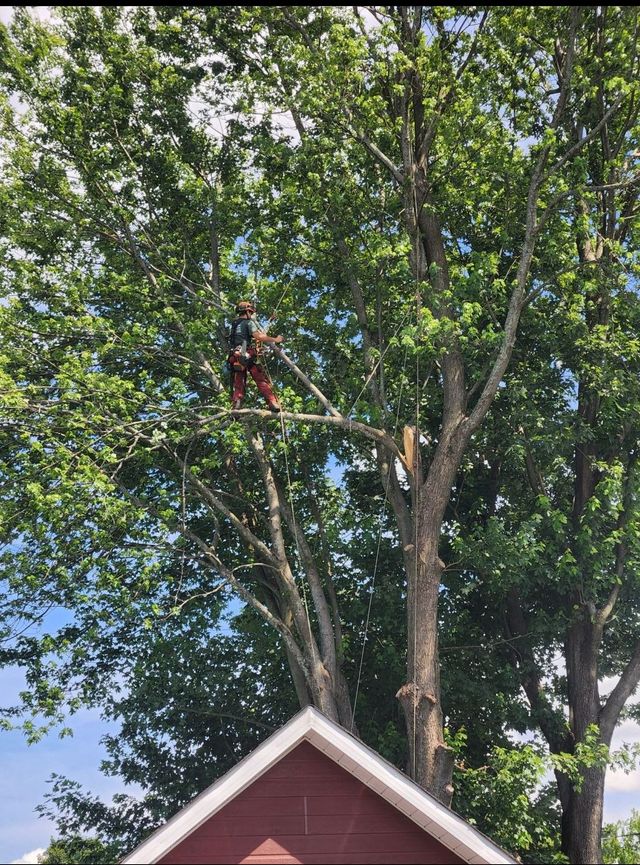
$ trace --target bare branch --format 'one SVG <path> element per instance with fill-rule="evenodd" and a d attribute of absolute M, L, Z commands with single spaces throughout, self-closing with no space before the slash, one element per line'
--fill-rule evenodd
<path fill-rule="evenodd" d="M 602 738 L 605 743 L 609 743 L 621 712 L 627 700 L 633 693 L 640 681 L 640 640 L 636 645 L 629 661 L 616 685 L 600 711 L 599 721 Z"/>
<path fill-rule="evenodd" d="M 294 373 L 298 379 L 302 382 L 309 392 L 315 396 L 331 415 L 337 418 L 342 418 L 341 414 L 324 395 L 285 353 L 276 345 L 272 343 L 271 349 Z"/>
<path fill-rule="evenodd" d="M 381 444 L 397 457 L 402 459 L 402 453 L 394 440 L 386 431 L 371 427 L 360 422 L 341 416 L 314 415 L 290 412 L 283 412 L 276 414 L 268 410 L 252 409 L 240 409 L 235 411 L 226 410 L 211 416 L 199 418 L 200 434 L 204 434 L 204 428 L 213 422 L 232 417 L 248 417 L 253 416 L 278 422 L 279 417 L 295 422 L 304 423 L 318 423 L 337 427 L 348 431 L 356 432 L 377 443 Z"/>
<path fill-rule="evenodd" d="M 192 488 L 199 493 L 202 499 L 230 521 L 236 531 L 246 544 L 254 548 L 260 555 L 274 566 L 278 566 L 279 562 L 271 551 L 245 524 L 241 519 L 221 502 L 209 489 L 189 468 L 173 449 L 165 445 L 164 450 L 171 456 L 184 473 L 184 477 Z"/>
<path fill-rule="evenodd" d="M 615 114 L 622 104 L 624 100 L 624 96 L 620 96 L 606 113 L 587 135 L 582 138 L 560 157 L 552 167 L 547 172 L 540 181 L 541 186 L 569 160 L 574 156 L 598 134 L 611 117 Z"/>
<path fill-rule="evenodd" d="M 404 184 L 404 176 L 403 172 L 399 170 L 390 158 L 363 132 L 359 132 L 353 127 L 347 127 L 346 131 L 356 140 L 363 144 L 370 154 L 388 170 L 398 185 L 401 186 Z M 351 116 L 349 111 L 348 116 Z"/>

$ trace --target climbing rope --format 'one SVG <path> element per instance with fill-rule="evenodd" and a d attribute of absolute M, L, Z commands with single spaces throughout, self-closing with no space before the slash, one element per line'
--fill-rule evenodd
<path fill-rule="evenodd" d="M 413 732 L 412 765 L 412 779 L 416 778 L 417 708 L 419 691 L 417 681 L 417 611 L 418 589 L 418 533 L 420 488 L 421 478 L 418 471 L 419 465 L 420 425 L 420 391 L 419 346 L 421 326 L 421 305 L 420 282 L 419 249 L 419 240 L 420 234 L 416 187 L 414 182 L 413 197 L 415 220 L 415 254 L 416 298 L 416 364 L 415 443 L 414 447 L 415 461 L 413 465 L 414 503 L 414 569 L 413 580 L 414 584 L 413 599 Z"/>
<path fill-rule="evenodd" d="M 302 559 L 299 546 L 296 516 L 293 501 L 292 484 L 289 465 L 288 452 L 288 438 L 284 418 L 280 411 L 280 418 L 282 434 L 283 450 L 285 462 L 285 467 L 287 479 L 287 486 L 289 502 L 292 518 L 292 527 L 298 563 L 298 565 L 303 571 Z M 311 639 L 311 644 L 312 659 L 314 666 L 318 663 L 315 653 L 313 633 L 310 620 L 308 601 L 304 578 L 301 581 L 303 602 L 306 614 L 307 622 Z"/>
<path fill-rule="evenodd" d="M 392 463 L 390 459 L 385 485 L 385 494 L 379 518 L 379 528 L 376 553 L 364 629 L 359 667 L 352 714 L 351 732 L 353 732 L 361 679 L 369 625 L 377 573 L 381 543 L 383 520 L 388 500 L 388 492 Z M 402 403 L 402 395 L 404 383 L 404 373 L 406 366 L 408 347 L 406 347 L 404 356 L 403 367 L 394 430 L 394 439 L 397 434 Z"/>
<path fill-rule="evenodd" d="M 353 412 L 357 404 L 372 378 L 385 357 L 394 340 L 404 325 L 408 317 L 410 311 L 410 307 L 408 307 L 394 332 L 392 339 L 388 341 L 387 345 L 370 373 L 366 379 L 361 390 L 356 398 L 347 414 L 345 415 L 348 419 Z"/>

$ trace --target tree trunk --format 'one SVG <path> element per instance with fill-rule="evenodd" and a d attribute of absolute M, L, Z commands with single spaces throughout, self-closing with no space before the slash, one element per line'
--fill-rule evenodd
<path fill-rule="evenodd" d="M 563 811 L 562 828 L 562 851 L 574 865 L 602 862 L 601 837 L 605 775 L 606 770 L 602 768 L 592 768 L 584 770 L 582 788 L 579 792 L 572 788 L 569 794 L 568 808 Z"/>
<path fill-rule="evenodd" d="M 583 741 L 590 725 L 599 726 L 600 704 L 598 689 L 597 656 L 602 634 L 601 629 L 592 621 L 596 610 L 591 610 L 587 604 L 583 604 L 579 620 L 573 622 L 568 630 L 566 641 L 567 678 L 569 705 L 569 724 L 572 735 L 574 746 Z M 583 781 L 580 791 L 570 785 L 566 806 L 563 802 L 562 848 L 572 863 L 601 863 L 601 832 L 602 826 L 605 768 L 594 767 L 582 770 Z M 575 594 L 572 605 L 575 609 L 579 598 Z"/>
<path fill-rule="evenodd" d="M 333 684 L 324 664 L 320 658 L 316 655 L 310 665 L 311 675 L 311 688 L 314 705 L 329 718 L 339 724 L 340 720 L 337 702 L 337 696 L 334 691 Z"/>
<path fill-rule="evenodd" d="M 443 733 L 443 714 L 440 701 L 440 685 L 437 619 L 438 594 L 442 565 L 436 554 L 427 565 L 418 556 L 415 579 L 409 579 L 408 604 L 408 681 L 397 694 L 405 715 L 409 746 L 409 774 L 419 784 L 449 807 L 452 796 L 453 753 L 445 743 Z"/>
<path fill-rule="evenodd" d="M 301 708 L 304 708 L 312 703 L 304 673 L 292 652 L 285 646 L 286 657 L 299 704 Z"/>
<path fill-rule="evenodd" d="M 349 730 L 355 735 L 359 735 L 357 726 L 355 724 L 348 683 L 345 677 L 340 664 L 337 666 L 334 684 L 334 690 L 339 722 L 342 726 Z"/>
<path fill-rule="evenodd" d="M 466 435 L 458 424 L 443 430 L 426 479 L 422 485 L 418 448 L 419 432 L 416 436 L 416 450 L 413 461 L 414 523 L 414 543 L 408 577 L 407 631 L 408 635 L 407 682 L 397 693 L 405 715 L 408 734 L 410 758 L 409 771 L 412 778 L 449 807 L 452 796 L 453 753 L 445 743 L 443 734 L 444 718 L 441 705 L 438 639 L 438 605 L 441 576 L 444 565 L 437 554 L 445 509 L 450 497 L 450 492 L 466 441 Z"/>

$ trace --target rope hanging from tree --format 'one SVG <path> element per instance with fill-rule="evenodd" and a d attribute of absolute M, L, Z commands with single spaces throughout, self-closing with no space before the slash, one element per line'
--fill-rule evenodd
<path fill-rule="evenodd" d="M 361 679 L 369 625 L 380 553 L 384 514 L 386 510 L 392 463 L 390 458 L 387 473 L 387 479 L 384 485 L 385 493 L 379 519 L 379 528 L 375 559 L 364 629 L 359 667 L 352 714 L 351 732 L 353 732 Z M 403 364 L 403 374 L 401 378 L 394 432 L 394 439 L 397 434 L 402 403 L 404 382 L 408 350 L 408 345 L 405 349 Z"/>

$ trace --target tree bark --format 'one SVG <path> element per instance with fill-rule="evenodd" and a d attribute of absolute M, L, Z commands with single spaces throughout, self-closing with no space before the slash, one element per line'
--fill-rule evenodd
<path fill-rule="evenodd" d="M 602 635 L 600 628 L 592 623 L 592 611 L 584 604 L 579 619 L 569 627 L 566 640 L 566 655 L 569 710 L 569 723 L 574 746 L 583 741 L 590 726 L 599 724 L 600 703 L 599 699 L 597 657 Z M 583 782 L 580 789 L 570 786 L 567 805 L 563 809 L 563 849 L 572 863 L 601 863 L 601 834 L 605 769 L 595 767 L 582 770 Z"/>
<path fill-rule="evenodd" d="M 580 791 L 570 787 L 568 806 L 563 809 L 562 826 L 562 852 L 567 855 L 571 863 L 589 865 L 602 862 L 601 837 L 605 775 L 605 769 L 591 768 L 583 771 L 583 782 Z"/>
<path fill-rule="evenodd" d="M 444 741 L 444 718 L 441 705 L 438 638 L 438 603 L 443 563 L 440 559 L 438 549 L 444 515 L 457 469 L 467 441 L 463 426 L 443 430 L 426 479 L 422 484 L 417 439 L 413 457 L 414 539 L 408 582 L 407 622 L 408 644 L 407 682 L 397 694 L 403 708 L 408 732 L 410 760 L 409 772 L 415 780 L 448 806 L 452 797 L 453 754 Z"/>
<path fill-rule="evenodd" d="M 438 590 L 442 566 L 436 552 L 427 565 L 416 555 L 415 578 L 409 581 L 408 613 L 408 661 L 409 681 L 401 687 L 397 694 L 405 715 L 409 746 L 409 773 L 413 779 L 448 806 L 452 797 L 453 751 L 445 744 L 443 732 L 444 720 L 440 699 L 440 679 L 437 622 Z"/>

